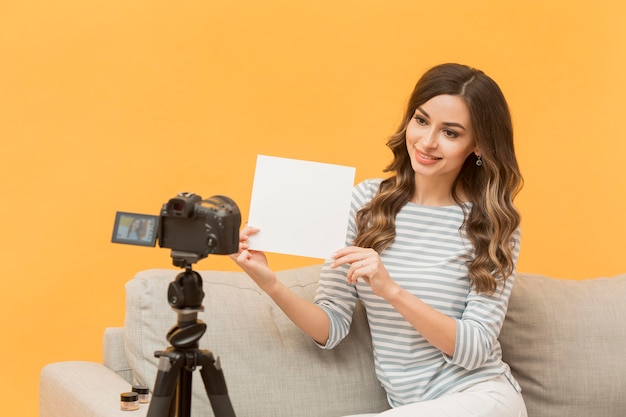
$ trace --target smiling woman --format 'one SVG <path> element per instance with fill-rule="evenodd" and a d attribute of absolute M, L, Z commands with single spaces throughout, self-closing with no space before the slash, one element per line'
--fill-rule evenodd
<path fill-rule="evenodd" d="M 386 391 L 392 410 L 380 414 L 391 417 L 422 415 L 432 417 L 453 415 L 471 417 L 479 414 L 477 410 L 492 410 L 484 417 L 525 416 L 526 410 L 519 385 L 502 359 L 497 337 L 500 332 L 513 282 L 519 247 L 520 217 L 512 202 L 522 183 L 514 152 L 510 116 L 506 102 L 497 84 L 481 71 L 460 64 L 441 64 L 427 71 L 418 82 L 411 96 L 403 124 L 388 142 L 395 159 L 387 169 L 392 174 L 389 178 L 363 181 L 354 188 L 345 248 L 337 250 L 322 269 L 316 300 L 312 302 L 301 298 L 283 284 L 271 269 L 264 253 L 250 249 L 249 239 L 261 230 L 247 226 L 240 233 L 240 251 L 232 258 L 276 303 L 290 319 L 323 348 L 329 349 L 338 345 L 348 334 L 353 313 L 359 299 L 365 306 L 373 345 L 377 377 Z M 476 163 L 484 153 L 484 166 Z M 489 199 L 495 191 L 497 199 Z"/>

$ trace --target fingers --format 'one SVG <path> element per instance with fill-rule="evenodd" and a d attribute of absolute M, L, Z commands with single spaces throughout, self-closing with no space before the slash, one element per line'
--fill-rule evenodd
<path fill-rule="evenodd" d="M 251 277 L 255 268 L 256 263 L 254 258 L 252 252 L 246 249 L 247 250 L 242 250 L 237 254 L 233 254 L 231 257 L 235 262 L 238 265 L 247 273 L 248 273 Z"/>
<path fill-rule="evenodd" d="M 239 235 L 239 248 L 238 252 L 233 254 L 229 255 L 233 261 L 239 263 L 240 261 L 239 259 L 243 252 L 249 250 L 249 245 L 248 243 L 249 237 L 259 232 L 260 229 L 250 226 L 246 222 L 244 228 L 240 230 Z M 248 259 L 251 257 L 248 253 Z"/>
<path fill-rule="evenodd" d="M 372 249 L 368 248 L 350 247 L 346 247 L 335 252 L 332 256 L 333 262 L 331 266 L 332 268 L 336 268 L 341 265 L 345 264 L 349 264 L 354 267 L 363 267 L 368 264 L 370 264 L 373 260 L 378 259 L 378 254 Z"/>
<path fill-rule="evenodd" d="M 369 280 L 374 277 L 376 269 L 373 266 L 373 264 L 369 264 L 364 260 L 359 260 L 359 261 L 352 263 L 349 268 L 347 274 L 347 278 L 348 282 L 352 284 L 356 284 L 359 279 L 363 279 L 367 283 L 369 284 Z"/>
<path fill-rule="evenodd" d="M 249 258 L 249 252 L 246 250 L 242 250 L 238 255 L 236 258 L 237 262 L 243 262 L 248 260 Z"/>
<path fill-rule="evenodd" d="M 330 268 L 336 268 L 342 265 L 348 264 L 349 266 L 346 276 L 349 283 L 356 284 L 359 278 L 367 282 L 374 277 L 379 269 L 380 258 L 377 252 L 369 248 L 347 247 L 337 251 L 332 257 L 333 261 Z"/>
<path fill-rule="evenodd" d="M 358 282 L 359 278 L 363 279 L 367 282 L 369 278 L 369 272 L 368 267 L 360 261 L 351 265 L 348 271 L 347 278 L 348 282 L 352 284 L 356 284 Z"/>
<path fill-rule="evenodd" d="M 239 254 L 243 250 L 250 248 L 248 243 L 250 236 L 254 235 L 260 231 L 258 228 L 250 226 L 246 222 L 246 224 L 239 234 Z"/>
<path fill-rule="evenodd" d="M 256 234 L 260 231 L 260 229 L 250 226 L 247 225 L 241 230 L 239 234 L 239 238 L 240 242 L 247 242 L 250 236 L 252 236 Z"/>
<path fill-rule="evenodd" d="M 246 223 L 243 229 L 241 230 L 240 235 L 244 235 L 249 236 L 253 235 L 259 232 L 260 229 L 252 226 L 250 226 Z"/>

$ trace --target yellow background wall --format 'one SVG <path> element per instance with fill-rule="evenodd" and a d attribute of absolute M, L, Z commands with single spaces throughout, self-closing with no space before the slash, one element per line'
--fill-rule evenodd
<path fill-rule="evenodd" d="M 450 60 L 482 68 L 501 85 L 513 112 L 519 161 L 527 184 L 517 201 L 523 216 L 523 245 L 518 270 L 577 279 L 625 273 L 626 223 L 626 124 L 624 120 L 626 57 L 625 5 L 618 1 L 391 0 L 249 1 L 77 0 L 1 2 L 0 6 L 0 159 L 2 300 L 0 304 L 2 369 L 0 379 L 3 415 L 37 415 L 38 371 L 49 362 L 67 360 L 100 360 L 103 328 L 124 324 L 124 283 L 140 269 L 172 266 L 167 250 L 110 244 L 112 225 L 116 210 L 158 214 L 161 204 L 180 191 L 193 191 L 205 197 L 223 193 L 238 202 L 244 217 L 247 213 L 257 153 L 356 166 L 358 180 L 379 175 L 391 157 L 383 143 L 395 129 L 414 83 L 426 68 Z M 198 269 L 235 269 L 228 258 L 215 256 L 198 263 Z M 272 256 L 275 269 L 299 266 L 318 260 Z"/>

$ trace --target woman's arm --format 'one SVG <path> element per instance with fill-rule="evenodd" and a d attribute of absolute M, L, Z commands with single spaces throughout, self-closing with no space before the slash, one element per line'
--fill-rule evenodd
<path fill-rule="evenodd" d="M 450 357 L 454 357 L 457 337 L 457 321 L 453 318 L 443 314 L 425 303 L 420 299 L 396 284 L 388 287 L 384 293 L 380 295 L 392 305 L 424 338 L 431 344 Z"/>
<path fill-rule="evenodd" d="M 337 267 L 343 264 L 350 264 L 347 276 L 348 282 L 355 283 L 360 279 L 368 283 L 375 294 L 385 299 L 430 343 L 446 355 L 446 360 L 468 369 L 477 367 L 492 354 L 493 347 L 497 340 L 506 312 L 508 300 L 513 282 L 513 276 L 509 277 L 504 288 L 492 295 L 471 292 L 466 299 L 466 306 L 461 318 L 457 319 L 446 315 L 431 307 L 417 297 L 401 287 L 390 277 L 379 256 L 374 250 L 355 247 L 347 247 L 334 254 L 334 262 L 330 267 Z"/>
<path fill-rule="evenodd" d="M 258 229 L 246 226 L 240 233 L 240 248 L 238 253 L 230 256 L 279 307 L 288 317 L 291 321 L 321 345 L 325 345 L 328 339 L 330 326 L 327 314 L 317 305 L 298 296 L 277 279 L 275 274 L 269 267 L 264 252 L 249 250 L 248 245 L 248 236 L 258 232 Z"/>
<path fill-rule="evenodd" d="M 362 279 L 370 285 L 374 294 L 385 299 L 430 343 L 447 355 L 454 356 L 456 343 L 456 320 L 441 313 L 401 287 L 390 277 L 377 252 L 372 249 L 368 249 L 357 247 L 347 247 L 336 252 L 333 257 L 335 262 L 330 266 L 335 268 L 343 264 L 350 264 L 347 276 L 349 282 L 356 284 L 358 279 Z"/>

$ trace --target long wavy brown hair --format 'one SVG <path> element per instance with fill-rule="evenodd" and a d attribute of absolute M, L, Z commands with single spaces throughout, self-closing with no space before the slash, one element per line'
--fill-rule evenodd
<path fill-rule="evenodd" d="M 417 83 L 410 98 L 402 124 L 387 143 L 393 154 L 393 160 L 385 170 L 393 175 L 383 180 L 375 197 L 357 213 L 357 236 L 354 245 L 372 248 L 380 253 L 391 244 L 395 237 L 395 217 L 400 210 L 413 196 L 415 189 L 415 178 L 406 144 L 406 129 L 417 108 L 437 95 L 453 95 L 463 98 L 469 110 L 474 140 L 482 159 L 482 166 L 476 166 L 477 156 L 473 153 L 467 158 L 452 187 L 452 197 L 465 211 L 464 227 L 475 250 L 475 256 L 468 261 L 469 277 L 477 292 L 495 293 L 499 280 L 504 281 L 515 271 L 513 236 L 520 224 L 520 216 L 513 203 L 523 184 L 514 149 L 512 121 L 507 103 L 498 85 L 482 71 L 461 64 L 442 64 L 427 71 Z M 472 203 L 469 211 L 459 195 L 459 190 Z"/>

